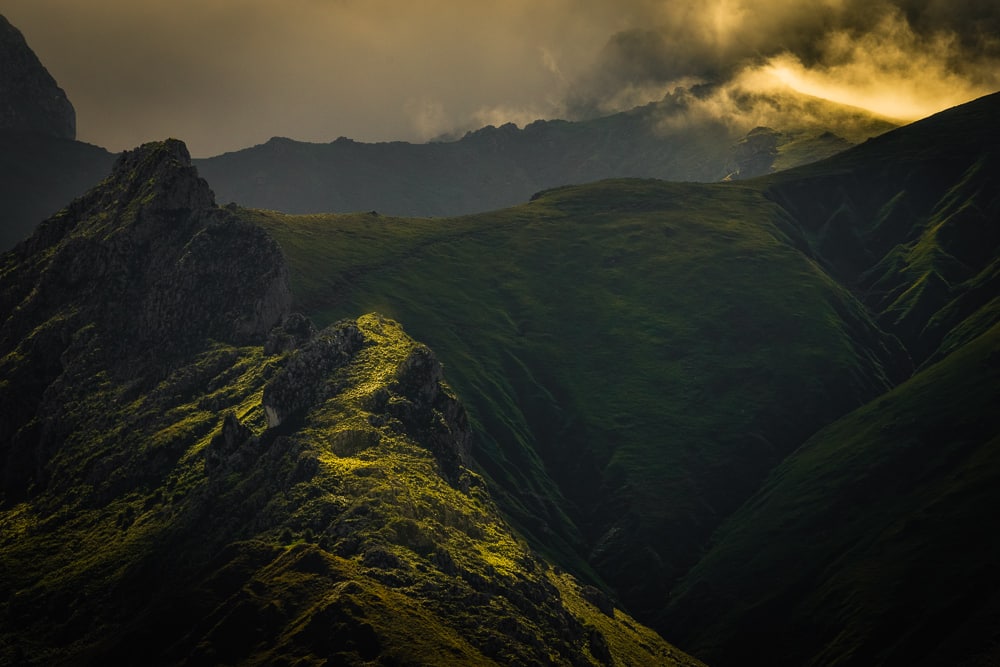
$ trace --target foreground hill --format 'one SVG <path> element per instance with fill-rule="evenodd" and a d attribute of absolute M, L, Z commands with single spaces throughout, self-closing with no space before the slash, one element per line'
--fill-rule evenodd
<path fill-rule="evenodd" d="M 376 211 L 391 215 L 426 216 L 456 215 L 491 210 L 521 204 L 537 190 L 616 177 L 651 177 L 679 181 L 717 182 L 726 178 L 746 178 L 826 157 L 894 127 L 892 123 L 866 112 L 789 92 L 745 99 L 725 116 L 704 115 L 701 98 L 712 94 L 677 91 L 661 101 L 625 112 L 587 121 L 537 121 L 519 129 L 512 124 L 484 127 L 457 140 L 415 144 L 400 142 L 368 144 L 342 138 L 325 145 L 276 138 L 258 146 L 195 162 L 203 175 L 212 183 L 221 201 L 234 201 L 241 205 L 293 213 Z M 747 128 L 745 119 L 764 107 L 771 109 L 773 127 Z"/>
<path fill-rule="evenodd" d="M 123 154 L 110 178 L 40 226 L 31 238 L 0 258 L 0 553 L 0 664 L 698 664 L 622 613 L 598 589 L 581 584 L 534 553 L 502 519 L 482 478 L 469 468 L 469 426 L 464 408 L 444 381 L 441 366 L 430 349 L 410 339 L 396 322 L 369 314 L 316 330 L 305 316 L 290 314 L 286 267 L 278 247 L 264 231 L 215 206 L 208 185 L 195 174 L 183 144 L 170 140 Z"/>
<path fill-rule="evenodd" d="M 1000 95 L 992 95 L 881 137 L 826 161 L 746 183 L 705 185 L 623 180 L 552 190 L 513 210 L 443 221 L 394 219 L 377 215 L 294 216 L 258 211 L 236 211 L 271 231 L 283 247 L 301 306 L 323 322 L 375 308 L 399 319 L 437 351 L 470 411 L 477 461 L 491 480 L 501 506 L 535 545 L 581 574 L 608 585 L 632 611 L 668 635 L 676 629 L 696 654 L 729 665 L 815 618 L 815 629 L 767 657 L 782 664 L 905 663 L 939 654 L 964 637 L 963 657 L 990 650 L 990 633 L 928 635 L 872 621 L 919 599 L 928 607 L 914 622 L 947 617 L 982 629 L 993 607 L 965 608 L 943 592 L 983 584 L 982 601 L 996 592 L 993 579 L 945 567 L 937 571 L 937 594 L 921 582 L 931 560 L 913 554 L 933 543 L 937 560 L 986 539 L 974 531 L 996 502 L 981 493 L 985 471 L 968 481 L 970 492 L 947 498 L 950 479 L 975 462 L 987 463 L 997 424 L 985 417 L 996 382 L 976 364 L 994 365 L 988 341 L 998 317 L 998 168 Z M 857 461 L 881 461 L 878 474 L 795 462 L 808 451 L 840 453 L 847 437 L 816 434 L 830 424 L 847 429 Z M 871 499 L 880 515 L 827 540 L 833 507 L 853 516 Z M 882 552 L 879 531 L 913 521 L 915 539 Z M 923 535 L 915 518 L 936 501 L 948 506 Z M 877 576 L 864 576 L 842 550 L 857 548 L 858 559 L 875 558 Z M 780 581 L 788 563 L 805 557 L 797 589 Z M 751 581 L 736 586 L 749 553 L 762 560 Z M 928 456 L 926 447 L 941 448 L 941 465 L 912 465 L 907 459 Z M 880 404 L 920 417 L 913 424 L 879 412 Z M 882 430 L 861 428 L 858 415 L 873 415 Z M 890 503 L 894 489 L 922 489 Z M 995 553 L 984 547 L 978 567 Z M 910 441 L 917 430 L 936 435 Z"/>

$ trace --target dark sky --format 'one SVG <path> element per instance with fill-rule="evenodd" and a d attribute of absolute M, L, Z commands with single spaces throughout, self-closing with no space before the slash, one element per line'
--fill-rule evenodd
<path fill-rule="evenodd" d="M 77 108 L 79 139 L 117 150 L 172 135 L 185 140 L 197 157 L 258 144 L 275 135 L 320 142 L 346 136 L 361 140 L 423 140 L 492 123 L 601 114 L 657 99 L 677 87 L 705 81 L 753 89 L 784 85 L 908 121 L 1000 88 L 1000 1 L 891 0 L 886 2 L 853 0 L 506 0 L 497 3 L 478 0 L 217 0 L 0 0 L 0 12 L 18 27 Z"/>

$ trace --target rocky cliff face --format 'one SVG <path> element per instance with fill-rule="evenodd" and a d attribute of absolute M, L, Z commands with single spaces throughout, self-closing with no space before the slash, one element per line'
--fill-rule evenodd
<path fill-rule="evenodd" d="M 82 381 L 100 373 L 135 384 L 137 392 L 161 380 L 208 340 L 234 344 L 260 343 L 288 311 L 291 299 L 281 251 L 265 232 L 234 217 L 214 204 L 212 192 L 192 167 L 185 145 L 170 139 L 122 154 L 108 180 L 41 225 L 31 238 L 0 260 L 3 282 L 0 288 L 0 356 L 6 381 L 0 385 L 0 446 L 8 459 L 5 472 L 10 493 L 42 481 L 47 452 L 72 425 L 61 408 Z"/>
<path fill-rule="evenodd" d="M 76 139 L 76 121 L 75 110 L 65 94 L 28 45 L 21 32 L 0 15 L 0 130 L 6 130 L 47 135 L 61 138 Z"/>

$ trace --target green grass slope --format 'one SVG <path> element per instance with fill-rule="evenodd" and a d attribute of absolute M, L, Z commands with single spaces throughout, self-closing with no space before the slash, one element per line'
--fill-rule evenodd
<path fill-rule="evenodd" d="M 990 659 L 995 581 L 985 565 L 996 556 L 992 538 L 975 532 L 997 505 L 987 490 L 996 469 L 987 446 L 995 440 L 995 330 L 998 320 L 998 163 L 1000 95 L 992 95 L 908 126 L 818 163 L 745 183 L 705 186 L 626 180 L 549 190 L 516 209 L 450 220 L 407 220 L 368 215 L 298 217 L 259 211 L 238 212 L 270 229 L 286 253 L 303 307 L 324 321 L 375 308 L 399 318 L 437 349 L 469 410 L 477 436 L 475 454 L 502 507 L 531 541 L 580 573 L 607 584 L 639 616 L 684 639 L 696 654 L 734 665 L 754 654 L 786 664 L 904 664 L 918 660 Z M 873 399 L 861 412 L 872 428 L 853 416 L 798 450 L 821 427 Z M 894 393 L 879 396 L 910 376 L 915 365 L 920 373 Z M 802 463 L 809 451 L 825 452 L 815 465 Z"/>
<path fill-rule="evenodd" d="M 747 655 L 768 655 L 769 664 L 810 665 L 874 665 L 995 664 L 1000 655 L 1000 577 L 996 569 L 1000 547 L 993 525 L 1000 499 L 1000 328 L 996 325 L 939 362 L 933 364 L 891 392 L 823 429 L 772 472 L 765 486 L 721 527 L 709 552 L 678 586 L 666 621 L 690 651 L 717 665 L 743 665 Z"/>
<path fill-rule="evenodd" d="M 988 330 L 999 314 L 993 302 L 1000 279 L 996 259 L 1000 251 L 1000 190 L 995 186 L 1000 169 L 1000 131 L 994 122 L 1000 111 L 999 92 L 880 136 L 823 162 L 783 172 L 759 181 L 769 197 L 784 207 L 801 228 L 803 245 L 837 278 L 857 293 L 885 329 L 901 338 L 917 364 L 942 357 L 957 346 L 951 332 L 962 329 L 961 341 Z"/>
<path fill-rule="evenodd" d="M 650 614 L 663 606 L 671 582 L 694 562 L 713 528 L 754 491 L 769 469 L 817 428 L 879 394 L 908 373 L 908 362 L 895 340 L 880 334 L 858 302 L 792 246 L 785 233 L 790 221 L 758 191 L 732 184 L 700 185 L 630 180 L 551 190 L 526 205 L 491 214 L 447 220 L 404 220 L 371 215 L 293 216 L 261 211 L 238 212 L 269 230 L 283 247 L 301 307 L 323 322 L 374 309 L 400 320 L 438 352 L 476 427 L 475 454 L 503 508 L 534 544 L 583 574 L 593 569 L 637 613 Z"/>

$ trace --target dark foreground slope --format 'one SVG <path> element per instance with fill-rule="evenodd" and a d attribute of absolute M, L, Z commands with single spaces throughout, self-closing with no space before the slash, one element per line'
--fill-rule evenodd
<path fill-rule="evenodd" d="M 919 598 L 929 609 L 913 622 L 952 616 L 982 626 L 985 618 L 929 591 L 922 579 L 931 561 L 880 547 L 878 531 L 894 522 L 912 522 L 918 536 L 922 505 L 947 499 L 952 534 L 933 528 L 920 538 L 938 550 L 937 590 L 968 590 L 977 578 L 945 564 L 970 543 L 991 559 L 979 519 L 998 507 L 978 491 L 946 499 L 947 480 L 973 461 L 988 462 L 996 425 L 986 417 L 996 382 L 976 365 L 997 365 L 980 338 L 997 323 L 998 133 L 999 96 L 993 95 L 892 133 L 827 161 L 745 184 L 695 185 L 628 180 L 553 190 L 508 211 L 444 221 L 404 220 L 371 215 L 301 217 L 246 211 L 239 214 L 270 228 L 286 252 L 302 306 L 324 321 L 375 308 L 402 319 L 440 354 L 468 405 L 477 441 L 476 459 L 499 490 L 501 505 L 538 547 L 611 586 L 629 608 L 670 635 L 675 626 L 704 656 L 740 664 L 755 632 L 774 641 L 798 619 L 815 617 L 817 631 L 768 656 L 784 664 L 832 664 L 842 659 L 900 664 L 945 648 L 949 638 L 873 624 L 881 609 L 901 609 Z M 699 564 L 705 550 L 726 540 L 735 523 L 710 537 L 741 505 L 744 519 L 780 488 L 779 465 L 822 427 L 863 405 L 881 420 L 878 397 L 910 378 L 915 368 L 921 372 L 898 390 L 919 420 L 869 432 L 848 416 L 846 423 L 861 460 L 886 461 L 882 472 L 861 483 L 874 495 L 851 495 L 848 475 L 818 466 L 802 468 L 800 481 L 816 498 L 786 523 L 779 510 L 795 505 L 796 492 L 750 535 L 739 532 L 741 549 Z M 866 504 L 927 483 L 927 490 L 880 506 L 883 519 L 853 524 L 850 536 L 801 543 L 830 523 L 825 506 L 863 514 Z M 837 569 L 854 567 L 844 548 L 879 559 L 871 578 Z M 778 580 L 799 555 L 808 560 L 794 590 Z M 972 632 L 964 656 L 989 648 L 989 636 Z M 741 577 L 749 554 L 767 562 L 745 569 L 755 580 L 727 589 Z M 961 371 L 948 371 L 949 358 L 966 353 Z M 939 467 L 912 464 L 913 458 L 943 460 Z M 914 428 L 934 435 L 912 445 Z M 843 644 L 825 632 L 846 627 Z M 992 580 L 983 576 L 984 595 L 993 595 Z M 788 592 L 768 607 L 771 590 Z M 894 596 L 884 607 L 874 602 L 882 594 Z"/>
<path fill-rule="evenodd" d="M 123 154 L 110 179 L 48 221 L 30 239 L 0 259 L 0 498 L 0 664 L 697 664 L 617 610 L 599 590 L 581 585 L 534 554 L 501 519 L 481 478 L 467 468 L 470 433 L 464 410 L 444 381 L 441 367 L 431 350 L 407 337 L 397 323 L 374 314 L 339 322 L 319 332 L 302 316 L 290 315 L 286 270 L 279 248 L 262 230 L 215 206 L 180 142 L 168 141 Z"/>
<path fill-rule="evenodd" d="M 747 178 L 826 157 L 894 126 L 867 112 L 791 93 L 729 101 L 737 109 L 727 118 L 704 113 L 702 98 L 714 91 L 696 93 L 679 90 L 658 102 L 622 113 L 586 121 L 536 121 L 519 130 L 514 124 L 478 129 L 459 140 L 414 144 L 399 142 L 368 144 L 342 138 L 325 145 L 275 138 L 262 145 L 196 162 L 200 171 L 212 183 L 221 201 L 236 201 L 239 205 L 294 213 L 376 211 L 389 215 L 426 216 L 456 215 L 492 210 L 522 203 L 540 189 L 617 177 L 651 177 L 679 181 L 715 182 L 728 178 Z M 758 116 L 762 108 L 770 109 L 772 127 L 751 128 L 746 118 Z"/>

